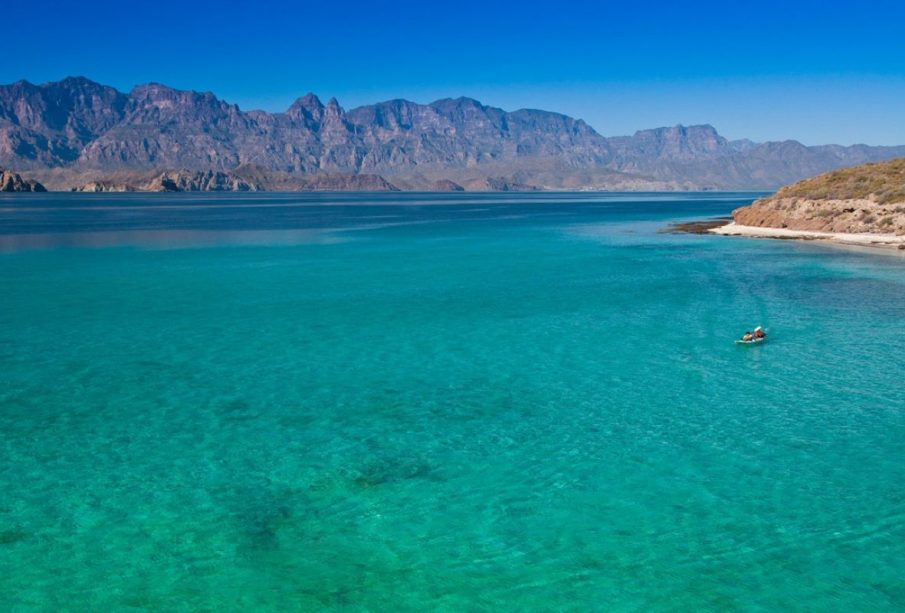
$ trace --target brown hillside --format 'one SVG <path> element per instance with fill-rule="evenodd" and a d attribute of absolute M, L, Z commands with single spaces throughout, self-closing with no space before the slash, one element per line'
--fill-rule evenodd
<path fill-rule="evenodd" d="M 874 163 L 836 170 L 783 187 L 775 194 L 774 198 L 802 198 L 810 200 L 845 200 L 868 199 L 880 204 L 905 203 L 905 157 L 889 161 Z"/>
<path fill-rule="evenodd" d="M 871 163 L 831 172 L 784 187 L 772 196 L 733 211 L 733 219 L 738 224 L 748 226 L 782 228 L 806 231 L 821 231 L 841 233 L 869 233 L 905 235 L 905 157 L 887 162 Z"/>

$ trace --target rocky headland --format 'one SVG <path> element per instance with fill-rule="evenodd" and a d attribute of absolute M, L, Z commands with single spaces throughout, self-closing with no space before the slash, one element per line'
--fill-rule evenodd
<path fill-rule="evenodd" d="M 0 192 L 43 192 L 47 191 L 45 187 L 37 181 L 30 179 L 25 179 L 17 173 L 1 168 L 0 169 Z"/>
<path fill-rule="evenodd" d="M 137 177 L 130 181 L 126 179 L 106 179 L 92 180 L 71 190 L 81 192 L 131 192 L 135 191 L 150 192 L 214 191 L 259 191 L 261 186 L 253 182 L 249 182 L 232 174 L 218 171 L 197 172 L 187 171 L 168 171 L 160 173 L 148 178 Z"/>
<path fill-rule="evenodd" d="M 871 163 L 830 172 L 784 187 L 771 196 L 735 210 L 732 214 L 733 223 L 712 230 L 718 233 L 777 238 L 827 239 L 868 245 L 905 247 L 905 158 L 885 162 Z"/>

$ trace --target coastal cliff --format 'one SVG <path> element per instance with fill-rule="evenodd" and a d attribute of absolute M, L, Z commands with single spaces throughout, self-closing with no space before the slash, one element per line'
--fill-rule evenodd
<path fill-rule="evenodd" d="M 129 192 L 134 191 L 157 192 L 206 191 L 257 191 L 262 188 L 257 184 L 228 173 L 209 171 L 205 172 L 177 171 L 161 173 L 149 179 L 133 181 L 127 181 L 112 179 L 106 179 L 90 181 L 71 190 L 82 192 Z"/>
<path fill-rule="evenodd" d="M 778 190 L 774 195 L 733 211 L 732 216 L 735 223 L 741 226 L 831 233 L 905 235 L 905 157 L 891 161 L 866 164 L 834 171 L 801 181 Z"/>

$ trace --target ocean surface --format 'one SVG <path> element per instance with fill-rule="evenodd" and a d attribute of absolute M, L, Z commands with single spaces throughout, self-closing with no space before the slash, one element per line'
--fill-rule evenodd
<path fill-rule="evenodd" d="M 51 194 L 0 197 L 0 610 L 561 611 L 902 611 L 905 597 L 905 257 L 839 250 L 807 243 L 659 233 L 669 222 L 725 215 L 757 194 L 397 194 L 107 195 Z M 770 334 L 763 347 L 736 346 L 733 339 L 760 323 Z"/>

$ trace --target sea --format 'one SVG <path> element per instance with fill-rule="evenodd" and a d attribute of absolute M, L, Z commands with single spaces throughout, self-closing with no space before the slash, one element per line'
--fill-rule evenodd
<path fill-rule="evenodd" d="M 760 195 L 751 193 L 50 194 L 0 196 L 0 611 L 902 611 L 905 603 L 905 258 L 892 253 L 852 251 L 806 242 L 668 233 L 669 224 L 724 216 Z M 736 345 L 738 336 L 761 324 L 769 340 L 760 346 Z"/>

